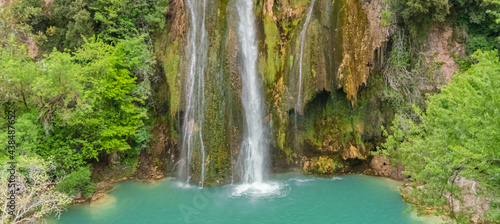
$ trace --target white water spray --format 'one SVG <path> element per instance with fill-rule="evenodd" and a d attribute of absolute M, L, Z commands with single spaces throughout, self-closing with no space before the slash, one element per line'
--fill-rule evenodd
<path fill-rule="evenodd" d="M 186 59 L 188 63 L 186 84 L 185 89 L 185 105 L 183 126 L 182 149 L 182 157 L 183 161 L 180 165 L 179 170 L 179 177 L 184 181 L 189 183 L 191 178 L 191 168 L 193 153 L 195 149 L 199 148 L 201 152 L 201 181 L 200 186 L 203 187 L 205 172 L 205 150 L 203 140 L 203 125 L 205 100 L 204 91 L 204 73 L 207 55 L 208 43 L 205 26 L 205 22 L 206 0 L 196 1 L 198 0 L 186 0 L 187 12 L 191 24 L 188 36 L 186 50 Z"/>
<path fill-rule="evenodd" d="M 242 146 L 245 153 L 244 170 L 243 182 L 248 183 L 256 182 L 258 183 L 263 182 L 264 170 L 264 160 L 267 153 L 267 147 L 265 143 L 263 120 L 264 115 L 262 97 L 260 91 L 260 84 L 256 69 L 258 51 L 254 21 L 253 4 L 253 0 L 238 0 L 237 9 L 239 16 L 239 29 L 238 31 L 243 59 L 240 71 L 242 75 L 242 100 L 245 114 L 247 130 L 246 131 L 246 139 Z"/>
<path fill-rule="evenodd" d="M 253 0 L 238 0 L 237 5 L 237 9 L 239 17 L 238 32 L 240 42 L 242 57 L 240 72 L 242 76 L 242 99 L 246 121 L 246 138 L 242 145 L 242 152 L 244 152 L 244 171 L 242 183 L 236 187 L 233 196 L 249 195 L 258 197 L 275 195 L 280 194 L 282 187 L 278 183 L 268 182 L 264 183 L 265 177 L 265 160 L 268 155 L 268 150 L 263 122 L 264 116 L 264 107 L 257 70 L 257 64 L 258 50 L 254 20 L 253 4 Z"/>
<path fill-rule="evenodd" d="M 262 123 L 264 115 L 262 109 L 263 105 L 260 90 L 260 85 L 256 70 L 256 66 L 258 51 L 254 21 L 253 8 L 253 1 L 245 0 L 238 0 L 237 8 L 239 16 L 239 37 L 243 58 L 241 71 L 243 88 L 242 91 L 242 100 L 244 108 L 247 128 L 246 133 L 247 137 L 242 147 L 245 154 L 243 183 L 250 183 L 254 182 L 259 183 L 263 182 L 264 166 L 264 157 L 267 151 L 267 147 L 264 142 L 264 128 Z"/>

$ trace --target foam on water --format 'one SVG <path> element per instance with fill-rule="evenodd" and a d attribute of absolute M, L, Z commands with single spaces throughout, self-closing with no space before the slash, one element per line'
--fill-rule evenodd
<path fill-rule="evenodd" d="M 295 181 L 301 183 L 314 181 L 315 179 L 316 178 L 302 179 L 297 178 L 293 178 L 289 180 L 291 181 Z"/>
<path fill-rule="evenodd" d="M 277 198 L 284 197 L 289 193 L 290 189 L 289 185 L 285 183 L 271 182 L 261 183 L 263 182 L 256 182 L 252 183 L 244 183 L 236 186 L 233 191 L 231 197 L 241 197 L 243 196 L 255 198 Z"/>
<path fill-rule="evenodd" d="M 175 187 L 183 189 L 193 189 L 199 186 L 195 186 L 187 183 L 186 182 L 176 181 L 174 185 Z"/>

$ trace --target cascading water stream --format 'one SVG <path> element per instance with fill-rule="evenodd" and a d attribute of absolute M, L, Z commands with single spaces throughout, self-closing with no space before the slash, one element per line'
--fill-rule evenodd
<path fill-rule="evenodd" d="M 201 153 L 201 167 L 200 186 L 203 187 L 205 172 L 205 150 L 203 140 L 203 126 L 205 97 L 204 94 L 204 73 L 207 55 L 208 43 L 205 26 L 205 22 L 206 0 L 199 1 L 195 0 L 186 0 L 187 12 L 191 24 L 188 36 L 186 50 L 186 59 L 188 63 L 185 91 L 185 105 L 183 126 L 182 147 L 182 162 L 179 168 L 179 178 L 189 184 L 191 177 L 191 168 L 193 153 L 195 149 L 199 148 Z"/>
<path fill-rule="evenodd" d="M 264 117 L 262 97 L 260 91 L 260 84 L 258 79 L 256 66 L 258 51 L 254 21 L 253 4 L 253 0 L 238 0 L 237 9 L 239 16 L 239 29 L 238 31 L 243 59 L 240 71 L 242 75 L 242 100 L 245 114 L 247 130 L 246 131 L 246 139 L 243 145 L 245 154 L 243 182 L 248 183 L 259 183 L 263 182 L 264 170 L 264 161 L 267 151 L 267 147 L 264 140 L 264 136 L 263 117 Z"/>
<path fill-rule="evenodd" d="M 299 37 L 300 45 L 299 67 L 299 71 L 298 94 L 297 100 L 295 106 L 295 112 L 296 110 L 295 117 L 295 123 L 297 123 L 297 110 L 302 110 L 302 65 L 304 49 L 305 42 L 306 38 L 306 34 L 309 22 L 310 22 L 311 17 L 314 6 L 315 0 L 312 0 L 311 3 L 310 7 L 309 7 L 306 19 Z"/>
<path fill-rule="evenodd" d="M 244 161 L 243 166 L 244 170 L 242 184 L 237 187 L 233 193 L 236 196 L 244 195 L 263 196 L 279 194 L 281 187 L 278 183 L 265 182 L 265 164 L 268 154 L 268 148 L 265 134 L 266 132 L 263 124 L 264 114 L 264 108 L 263 99 L 261 93 L 261 85 L 258 77 L 257 68 L 257 64 L 258 50 L 254 20 L 253 4 L 253 0 L 238 0 L 237 5 L 237 9 L 239 18 L 238 29 L 238 34 L 240 42 L 242 57 L 240 72 L 242 76 L 242 100 L 246 121 L 246 138 L 243 143 L 241 151 L 245 153 L 243 155 Z"/>

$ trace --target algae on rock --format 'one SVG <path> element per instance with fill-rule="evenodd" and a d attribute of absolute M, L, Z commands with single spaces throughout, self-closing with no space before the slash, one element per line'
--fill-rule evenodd
<path fill-rule="evenodd" d="M 371 114 L 382 109 L 379 101 L 373 99 L 372 92 L 363 90 L 376 61 L 374 52 L 386 39 L 386 30 L 380 26 L 380 20 L 373 16 L 373 8 L 377 9 L 382 3 L 377 0 L 365 3 L 355 0 L 316 0 L 307 30 L 302 62 L 303 108 L 295 108 L 298 94 L 298 58 L 300 32 L 303 28 L 310 1 L 295 0 L 269 1 L 254 1 L 258 42 L 258 70 L 264 84 L 266 116 L 263 122 L 268 125 L 271 132 L 271 144 L 275 149 L 273 155 L 275 166 L 300 166 L 301 157 L 314 158 L 335 157 L 340 164 L 353 159 L 365 160 L 372 147 L 372 142 L 378 135 L 376 126 L 381 124 L 383 116 Z M 237 18 L 235 2 L 225 0 L 213 0 L 212 4 L 207 4 L 205 24 L 209 43 L 205 76 L 206 105 L 203 122 L 203 140 L 206 144 L 205 179 L 206 186 L 216 186 L 240 180 L 237 159 L 241 144 L 244 119 L 240 95 L 242 86 L 238 63 L 240 45 L 237 36 Z M 165 95 L 160 105 L 168 104 L 169 134 L 172 141 L 177 142 L 180 118 L 183 113 L 182 88 L 185 82 L 184 71 L 185 63 L 182 59 L 185 43 L 185 16 L 183 0 L 172 0 L 165 30 L 156 37 L 156 50 L 165 71 L 166 90 L 157 92 Z M 201 160 L 196 159 L 193 165 L 193 171 L 200 170 Z M 299 111 L 298 120 L 290 119 L 295 116 L 293 111 Z M 199 175 L 193 175 L 193 183 L 200 180 Z M 377 121 L 369 125 L 367 118 Z M 172 163 L 178 162 L 174 153 Z M 175 169 L 175 164 L 167 167 Z"/>

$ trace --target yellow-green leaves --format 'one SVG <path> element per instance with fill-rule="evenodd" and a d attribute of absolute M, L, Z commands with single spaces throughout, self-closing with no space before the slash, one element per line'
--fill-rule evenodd
<path fill-rule="evenodd" d="M 18 110 L 20 136 L 26 140 L 19 147 L 23 154 L 31 155 L 35 153 L 45 157 L 53 156 L 60 172 L 73 170 L 91 159 L 98 159 L 100 154 L 128 150 L 132 148 L 129 144 L 147 117 L 146 108 L 143 104 L 149 93 L 149 81 L 151 56 L 141 37 L 134 39 L 129 39 L 118 42 L 115 46 L 107 44 L 98 39 L 85 40 L 86 44 L 72 55 L 71 53 L 54 51 L 37 62 L 26 56 L 23 46 L 10 49 L 1 49 L 0 74 L 5 77 L 0 80 L 0 90 L 6 94 L 0 99 L 4 102 L 9 100 L 15 103 Z"/>
<path fill-rule="evenodd" d="M 441 93 L 428 97 L 426 113 L 421 113 L 418 108 L 414 108 L 421 119 L 407 119 L 403 116 L 396 116 L 393 125 L 390 129 L 392 133 L 384 145 L 386 154 L 390 155 L 395 161 L 406 165 L 406 172 L 415 180 L 414 184 L 424 186 L 425 190 L 411 192 L 409 198 L 419 206 L 446 209 L 453 216 L 458 216 L 450 210 L 452 208 L 445 196 L 450 195 L 458 198 L 462 190 L 456 186 L 455 179 L 459 176 L 478 181 L 484 193 L 498 199 L 500 195 L 500 163 L 498 163 L 500 154 L 500 90 L 500 64 L 496 50 L 487 52 L 477 51 L 473 56 L 479 61 L 464 73 L 455 75 L 451 83 L 443 87 Z M 497 221 L 500 207 L 492 202 L 491 218 Z M 470 212 L 464 212 L 463 216 L 471 216 Z"/>

